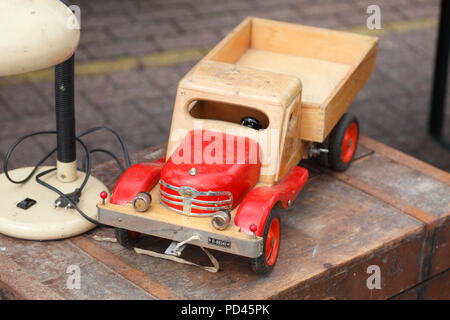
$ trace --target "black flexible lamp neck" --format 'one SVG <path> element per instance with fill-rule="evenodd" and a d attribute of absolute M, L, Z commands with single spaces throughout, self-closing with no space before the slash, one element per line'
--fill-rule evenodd
<path fill-rule="evenodd" d="M 69 163 L 76 160 L 75 118 L 74 103 L 74 54 L 69 59 L 62 63 L 55 66 L 55 97 L 56 119 L 57 141 L 57 158 L 59 162 Z"/>

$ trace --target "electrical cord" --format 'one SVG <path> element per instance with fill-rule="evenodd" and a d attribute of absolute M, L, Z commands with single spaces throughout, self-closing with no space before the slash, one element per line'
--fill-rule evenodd
<path fill-rule="evenodd" d="M 101 130 L 105 130 L 111 132 L 117 139 L 118 140 L 122 150 L 124 157 L 126 168 L 130 167 L 131 166 L 131 162 L 128 150 L 121 136 L 115 130 L 108 127 L 105 127 L 102 126 L 98 127 L 94 127 L 83 131 L 77 135 L 78 138 L 82 138 L 81 137 L 94 132 Z"/>
<path fill-rule="evenodd" d="M 34 136 L 48 134 L 56 134 L 56 131 L 41 131 L 22 136 L 18 139 L 10 146 L 5 154 L 3 162 L 3 170 L 8 180 L 13 183 L 18 184 L 22 184 L 28 181 L 35 173 L 40 166 L 58 150 L 55 148 L 45 155 L 34 167 L 30 174 L 21 180 L 15 180 L 11 178 L 8 172 L 8 164 L 12 154 L 16 147 L 25 140 Z M 131 162 L 128 150 L 123 140 L 119 134 L 115 130 L 108 127 L 95 127 L 83 131 L 76 136 L 76 138 L 80 138 L 86 135 L 97 131 L 104 130 L 108 131 L 114 134 L 118 140 L 120 144 L 124 156 L 125 164 L 125 168 L 131 167 Z M 116 160 L 115 158 L 116 162 L 120 163 L 121 162 Z M 106 153 L 108 154 L 111 152 L 107 151 Z M 120 167 L 123 168 L 122 164 Z"/>
<path fill-rule="evenodd" d="M 111 151 L 99 148 L 90 150 L 91 155 L 92 154 L 97 152 L 98 153 L 104 153 L 110 156 L 117 164 L 121 171 L 122 172 L 124 172 L 126 170 L 124 166 L 122 164 L 117 156 L 113 153 Z"/>
<path fill-rule="evenodd" d="M 37 132 L 23 136 L 18 139 L 10 146 L 5 154 L 3 161 L 3 170 L 6 177 L 11 183 L 18 184 L 22 184 L 27 182 L 31 178 L 41 165 L 57 151 L 57 148 L 55 148 L 46 154 L 34 167 L 30 174 L 25 177 L 24 179 L 20 180 L 15 180 L 10 177 L 8 168 L 9 160 L 13 152 L 18 145 L 22 142 L 28 138 L 39 135 L 50 134 L 56 134 L 56 131 L 41 131 Z"/>
<path fill-rule="evenodd" d="M 65 194 L 55 187 L 47 183 L 40 178 L 47 174 L 48 174 L 56 170 L 56 168 L 53 168 L 42 172 L 36 175 L 36 181 L 43 186 L 53 191 L 59 195 L 59 196 L 67 201 L 71 204 L 71 207 L 78 211 L 81 216 L 90 222 L 100 227 L 111 227 L 101 223 L 85 214 L 77 205 L 76 198 L 72 199 L 69 195 Z M 90 174 L 91 164 L 90 154 L 89 150 L 85 144 L 80 138 L 76 138 L 77 142 L 79 142 L 85 151 L 86 158 L 87 162 L 87 169 L 85 177 L 83 184 L 72 193 L 70 193 L 78 196 L 78 199 L 81 195 L 81 191 L 85 184 L 89 178 Z"/>
<path fill-rule="evenodd" d="M 115 130 L 108 127 L 95 127 L 83 131 L 76 135 L 76 140 L 81 146 L 85 153 L 85 169 L 84 167 L 85 176 L 79 188 L 75 189 L 75 191 L 71 193 L 65 194 L 60 190 L 40 179 L 45 175 L 57 170 L 54 168 L 41 172 L 35 176 L 36 182 L 59 195 L 59 197 L 55 203 L 58 201 L 63 201 L 67 203 L 67 207 L 73 208 L 84 218 L 95 225 L 102 227 L 111 227 L 101 223 L 85 214 L 77 205 L 82 192 L 88 181 L 91 174 L 91 153 L 104 153 L 112 157 L 119 167 L 122 172 L 131 166 L 131 162 L 128 150 L 122 138 Z M 115 135 L 120 145 L 124 156 L 125 166 L 123 166 L 118 157 L 111 151 L 99 148 L 90 150 L 87 146 L 81 139 L 81 137 L 100 130 L 105 130 Z M 18 139 L 10 146 L 5 154 L 3 161 L 3 170 L 7 179 L 12 183 L 17 184 L 22 184 L 28 182 L 31 178 L 47 159 L 48 159 L 58 150 L 55 148 L 50 151 L 41 159 L 37 163 L 33 168 L 29 175 L 20 180 L 13 180 L 9 174 L 8 164 L 13 153 L 17 146 L 27 139 L 38 135 L 57 134 L 57 131 L 41 131 L 22 136 Z"/>

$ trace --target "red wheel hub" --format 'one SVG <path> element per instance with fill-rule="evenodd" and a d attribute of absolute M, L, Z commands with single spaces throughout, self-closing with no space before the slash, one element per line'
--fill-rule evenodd
<path fill-rule="evenodd" d="M 273 219 L 269 227 L 269 228 L 266 240 L 265 249 L 265 257 L 267 265 L 271 266 L 275 263 L 278 255 L 280 243 L 280 222 L 278 218 L 274 218 L 276 219 Z"/>
<path fill-rule="evenodd" d="M 343 162 L 346 163 L 350 162 L 353 157 L 354 154 L 356 149 L 358 137 L 358 128 L 357 124 L 353 121 L 347 128 L 344 135 L 342 146 L 342 152 L 341 157 Z"/>

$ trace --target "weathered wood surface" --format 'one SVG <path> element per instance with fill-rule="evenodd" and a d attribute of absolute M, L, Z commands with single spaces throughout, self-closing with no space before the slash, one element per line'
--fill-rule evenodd
<path fill-rule="evenodd" d="M 294 299 L 446 299 L 450 298 L 449 268 L 450 264 L 450 175 L 370 139 L 362 137 L 359 158 L 345 174 L 336 174 L 326 170 L 321 172 L 314 167 L 311 171 L 312 177 L 291 210 L 282 211 L 282 245 L 278 262 L 274 272 L 268 277 L 255 276 L 250 269 L 247 259 L 213 251 L 221 264 L 221 271 L 216 274 L 205 272 L 195 267 L 137 254 L 115 243 L 95 241 L 93 236 L 114 237 L 111 229 L 97 229 L 85 235 L 68 240 L 49 242 L 33 242 L 14 239 L 0 235 L 0 296 L 28 299 L 46 298 L 85 299 Z M 111 163 L 96 167 L 96 175 L 111 187 L 119 172 Z M 369 290 L 366 285 L 369 265 L 378 265 L 381 271 L 381 289 Z M 80 290 L 67 288 L 67 268 L 71 265 L 79 265 L 81 272 L 81 286 Z M 161 157 L 165 151 L 161 148 L 151 148 L 134 154 L 134 160 L 147 161 Z M 138 245 L 143 248 L 163 248 L 167 241 L 145 237 Z M 198 248 L 190 247 L 184 251 L 184 255 L 198 262 L 207 262 Z"/>
<path fill-rule="evenodd" d="M 450 296 L 450 270 L 446 269 L 448 270 L 435 276 L 423 282 L 416 286 L 401 293 L 393 298 L 397 300 L 414 300 L 418 299 L 435 300 L 449 300 Z"/>

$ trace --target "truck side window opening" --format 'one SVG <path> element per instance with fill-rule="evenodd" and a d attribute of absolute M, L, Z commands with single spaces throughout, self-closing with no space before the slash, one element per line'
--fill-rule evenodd
<path fill-rule="evenodd" d="M 255 109 L 240 105 L 236 105 L 227 103 L 214 101 L 201 100 L 199 101 L 195 101 L 190 104 L 188 109 L 191 116 L 198 119 L 204 119 L 224 121 L 237 124 L 241 124 L 242 119 L 248 117 L 256 119 L 260 124 L 262 129 L 266 129 L 269 125 L 269 119 L 266 114 L 256 109 Z"/>

